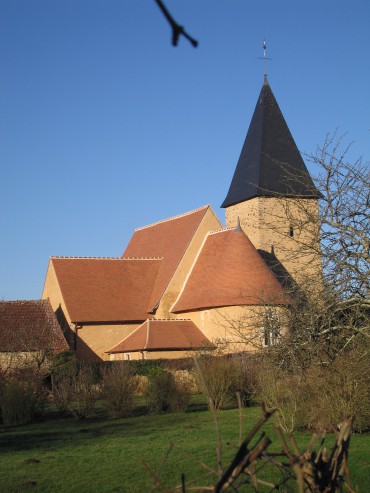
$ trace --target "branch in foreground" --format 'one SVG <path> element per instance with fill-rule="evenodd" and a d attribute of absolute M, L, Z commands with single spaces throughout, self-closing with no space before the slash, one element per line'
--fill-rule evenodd
<path fill-rule="evenodd" d="M 184 36 L 191 43 L 193 47 L 198 47 L 198 41 L 193 38 L 185 31 L 184 27 L 180 25 L 175 21 L 162 1 L 163 0 L 155 0 L 155 1 L 161 10 L 163 14 L 169 23 L 172 29 L 172 42 L 173 46 L 177 46 L 180 35 Z"/>

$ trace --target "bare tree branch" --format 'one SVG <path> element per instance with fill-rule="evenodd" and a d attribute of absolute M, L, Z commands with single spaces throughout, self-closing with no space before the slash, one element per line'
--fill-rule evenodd
<path fill-rule="evenodd" d="M 160 9 L 172 28 L 172 45 L 177 47 L 179 39 L 181 35 L 185 37 L 191 43 L 193 47 L 197 47 L 199 42 L 192 37 L 185 31 L 184 27 L 178 24 L 171 15 L 166 7 L 162 1 L 163 0 L 155 0 Z"/>

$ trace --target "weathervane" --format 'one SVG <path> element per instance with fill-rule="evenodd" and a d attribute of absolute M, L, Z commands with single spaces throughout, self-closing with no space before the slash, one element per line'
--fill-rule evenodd
<path fill-rule="evenodd" d="M 272 58 L 268 58 L 266 55 L 266 41 L 264 38 L 262 46 L 263 48 L 263 57 L 258 57 L 259 59 L 263 59 L 264 61 L 264 80 L 266 84 L 267 82 L 267 60 L 272 60 Z"/>

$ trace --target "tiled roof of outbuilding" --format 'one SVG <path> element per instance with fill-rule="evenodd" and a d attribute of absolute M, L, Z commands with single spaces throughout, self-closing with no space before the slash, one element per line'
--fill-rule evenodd
<path fill-rule="evenodd" d="M 142 321 L 148 318 L 147 309 L 155 281 L 161 265 L 161 259 L 135 258 L 63 258 L 53 257 L 51 258 L 67 310 L 73 322 L 103 322 Z"/>
<path fill-rule="evenodd" d="M 171 319 L 159 320 L 154 319 L 146 321 L 130 335 L 118 344 L 106 352 L 109 353 L 118 353 L 142 351 L 177 350 L 191 350 L 203 348 L 212 348 L 213 346 L 209 340 L 204 335 L 191 320 L 181 320 Z"/>
<path fill-rule="evenodd" d="M 208 235 L 183 289 L 171 310 L 175 313 L 227 306 L 248 305 L 260 305 L 271 303 L 278 305 L 289 303 L 283 288 L 243 231 L 238 228 L 224 230 L 212 233 Z"/>
<path fill-rule="evenodd" d="M 18 300 L 16 301 L 0 301 L 0 352 L 24 352 L 44 350 L 60 351 L 68 349 L 68 345 L 64 337 L 51 306 L 49 300 Z"/>
<path fill-rule="evenodd" d="M 205 206 L 193 211 L 158 222 L 136 230 L 133 235 L 122 257 L 139 257 L 144 256 L 159 257 L 163 258 L 148 306 L 148 313 L 156 308 L 164 292 L 187 248 L 209 207 Z"/>

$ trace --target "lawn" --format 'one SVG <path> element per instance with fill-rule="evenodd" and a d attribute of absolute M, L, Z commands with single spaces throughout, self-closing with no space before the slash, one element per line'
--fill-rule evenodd
<path fill-rule="evenodd" d="M 203 477 L 199 484 L 209 484 L 213 481 L 205 476 L 207 472 L 199 462 L 203 462 L 215 469 L 216 461 L 216 439 L 212 415 L 197 405 L 188 413 L 137 416 L 124 419 L 107 420 L 102 416 L 82 421 L 69 418 L 54 418 L 40 423 L 16 427 L 0 427 L 0 493 L 8 493 L 24 491 L 70 493 L 77 492 L 150 492 L 152 478 L 143 465 L 143 461 L 154 471 L 160 470 L 158 474 L 165 484 L 173 486 L 180 483 L 180 476 L 183 472 L 187 479 Z M 357 485 L 359 493 L 368 491 L 367 482 L 368 452 L 370 448 L 370 435 L 354 435 L 351 442 L 350 459 L 351 480 L 353 485 Z M 224 465 L 232 458 L 239 439 L 239 410 L 225 410 L 219 412 L 220 431 L 222 436 Z M 259 408 L 243 409 L 243 426 L 245 434 L 257 420 L 260 414 Z M 301 448 L 309 442 L 310 434 L 297 433 L 296 437 Z M 266 424 L 268 435 L 276 442 L 272 424 Z M 171 444 L 175 446 L 164 461 Z"/>

